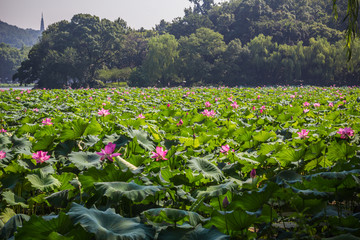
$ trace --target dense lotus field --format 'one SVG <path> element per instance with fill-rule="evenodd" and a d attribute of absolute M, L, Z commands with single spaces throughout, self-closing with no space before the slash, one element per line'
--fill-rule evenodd
<path fill-rule="evenodd" d="M 265 88 L 178 88 L 168 89 L 150 88 L 54 90 L 1 90 L 0 95 L 0 239 L 34 239 L 38 240 L 79 239 L 127 239 L 164 239 L 168 240 L 193 239 L 360 239 L 360 103 L 360 88 L 281 87 Z"/>

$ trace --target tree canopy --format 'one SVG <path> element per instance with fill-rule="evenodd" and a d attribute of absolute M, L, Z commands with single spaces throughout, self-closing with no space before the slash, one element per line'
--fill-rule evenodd
<path fill-rule="evenodd" d="M 223 84 L 234 86 L 238 85 L 311 84 L 321 85 L 344 84 L 351 85 L 359 83 L 360 63 L 358 56 L 360 45 L 356 41 L 351 43 L 351 50 L 353 57 L 349 62 L 343 47 L 348 39 L 344 39 L 344 34 L 349 32 L 348 25 L 342 21 L 334 21 L 333 6 L 339 18 L 350 18 L 349 9 L 344 2 L 335 2 L 334 6 L 325 0 L 231 0 L 216 5 L 213 0 L 189 0 L 194 6 L 184 10 L 186 14 L 169 22 L 163 20 L 152 30 L 136 30 L 129 28 L 124 20 L 111 21 L 86 14 L 75 15 L 70 22 L 62 21 L 52 25 L 44 32 L 39 42 L 32 47 L 27 60 L 23 61 L 14 78 L 22 83 L 36 83 L 38 87 L 55 88 L 70 87 L 91 87 L 100 86 L 101 82 L 125 80 L 130 86 L 218 85 Z"/>

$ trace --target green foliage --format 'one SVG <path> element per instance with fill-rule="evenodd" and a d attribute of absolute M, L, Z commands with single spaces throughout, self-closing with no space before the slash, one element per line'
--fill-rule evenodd
<path fill-rule="evenodd" d="M 4 43 L 0 40 L 0 53 L 0 83 L 7 83 L 11 82 L 12 78 L 12 76 L 20 66 L 22 61 L 26 60 L 27 59 L 27 55 L 30 50 L 30 48 L 25 46 L 22 46 L 20 50 Z M 0 23 L 0 29 L 1 27 L 1 21 Z M 0 36 L 2 36 L 1 33 Z"/>
<path fill-rule="evenodd" d="M 71 208 L 67 215 L 69 216 L 75 224 L 79 224 L 86 230 L 91 233 L 95 234 L 96 239 L 103 240 L 111 239 L 118 240 L 132 239 L 136 240 L 145 239 L 153 239 L 154 235 L 154 231 L 150 227 L 145 225 L 140 222 L 138 218 L 125 218 L 117 214 L 111 208 L 105 211 L 101 211 L 93 208 L 88 209 L 78 204 L 73 203 Z"/>
<path fill-rule="evenodd" d="M 2 21 L 0 21 L 0 43 L 4 43 L 11 46 L 19 49 L 24 47 L 24 45 L 30 47 L 37 43 L 39 37 L 41 36 L 41 32 L 38 30 L 26 29 L 22 29 L 15 26 L 10 25 Z"/>
<path fill-rule="evenodd" d="M 233 0 L 215 4 L 213 0 L 191 0 L 194 6 L 185 10 L 185 16 L 174 19 L 171 23 L 163 21 L 152 30 L 131 30 L 122 19 L 112 21 L 85 14 L 75 15 L 70 22 L 62 21 L 54 24 L 44 31 L 39 43 L 35 44 L 29 53 L 28 59 L 12 56 L 11 51 L 6 50 L 3 59 L 18 59 L 14 62 L 6 60 L 1 64 L 6 70 L 7 78 L 14 73 L 20 64 L 19 60 L 24 60 L 13 78 L 23 84 L 34 83 L 40 88 L 119 87 L 114 82 L 125 82 L 130 86 L 144 87 L 155 86 L 160 87 L 181 85 L 186 86 L 212 85 L 243 86 L 282 85 L 356 85 L 359 77 L 360 55 L 360 41 L 353 41 L 357 11 L 349 11 L 356 8 L 356 1 L 348 0 L 349 6 L 342 2 L 333 1 L 334 7 L 324 0 L 314 1 Z M 343 22 L 334 20 L 333 9 L 340 18 L 347 18 L 349 29 Z M 344 51 L 344 44 L 352 51 Z M 349 52 L 353 56 L 349 62 Z M 344 32 L 348 34 L 344 41 Z"/>
<path fill-rule="evenodd" d="M 359 237 L 360 222 L 358 217 L 360 173 L 359 156 L 359 88 L 355 87 L 286 87 L 230 88 L 226 87 L 170 88 L 71 89 L 61 90 L 5 90 L 0 93 L 1 118 L 0 125 L 0 181 L 1 192 L 0 213 L 0 238 L 43 239 L 167 239 L 181 239 L 205 237 L 212 239 L 271 239 L 280 237 L 289 238 L 330 238 L 338 235 Z M 271 56 L 268 52 L 279 47 L 268 37 L 260 36 L 247 46 L 266 62 Z M 98 114 L 102 107 L 110 112 L 106 117 Z M 43 125 L 44 118 L 51 118 L 52 125 Z M 239 41 L 234 41 L 232 46 L 244 48 Z M 189 38 L 200 40 L 195 35 Z M 146 118 L 139 118 L 140 112 Z"/>

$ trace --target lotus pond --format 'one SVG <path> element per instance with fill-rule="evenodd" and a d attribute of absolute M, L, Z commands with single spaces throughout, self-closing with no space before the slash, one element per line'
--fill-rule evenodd
<path fill-rule="evenodd" d="M 360 239 L 360 102 L 360 90 L 356 87 L 337 88 L 330 87 L 224 88 L 201 88 L 141 89 L 137 88 L 57 90 L 1 90 L 0 95 L 0 239 L 127 239 L 208 239 Z"/>

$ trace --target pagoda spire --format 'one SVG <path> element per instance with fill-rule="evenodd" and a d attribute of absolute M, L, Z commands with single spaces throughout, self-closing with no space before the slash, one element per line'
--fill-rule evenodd
<path fill-rule="evenodd" d="M 43 32 L 45 30 L 44 25 L 43 12 L 41 16 L 41 20 L 40 31 Z"/>

